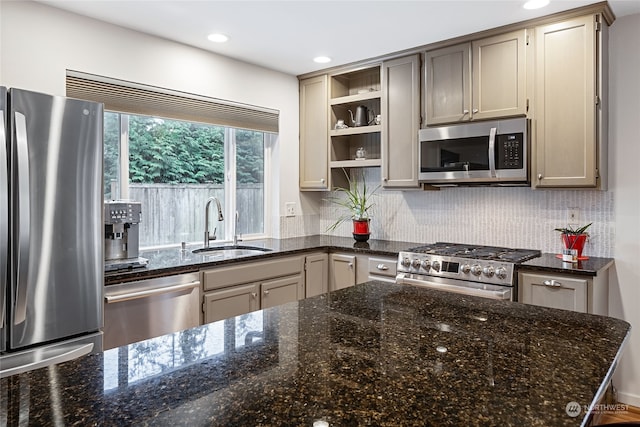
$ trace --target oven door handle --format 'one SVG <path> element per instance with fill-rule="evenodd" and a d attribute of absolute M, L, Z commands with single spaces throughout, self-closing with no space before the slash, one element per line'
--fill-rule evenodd
<path fill-rule="evenodd" d="M 504 290 L 495 290 L 479 289 L 462 285 L 453 285 L 442 283 L 436 283 L 414 279 L 407 277 L 403 274 L 399 274 L 396 278 L 396 283 L 414 285 L 439 290 L 468 295 L 479 296 L 492 299 L 503 300 L 512 300 L 512 289 L 506 286 Z"/>
<path fill-rule="evenodd" d="M 497 127 L 492 127 L 490 130 L 489 141 L 488 154 L 489 158 L 488 159 L 490 174 L 491 178 L 496 178 L 495 155 L 495 139 L 497 131 Z"/>

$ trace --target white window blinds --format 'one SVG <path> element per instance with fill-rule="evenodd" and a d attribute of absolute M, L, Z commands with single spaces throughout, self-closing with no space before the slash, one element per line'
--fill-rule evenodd
<path fill-rule="evenodd" d="M 212 98 L 119 80 L 96 75 L 67 70 L 66 83 L 66 94 L 70 97 L 104 103 L 106 110 L 142 115 L 154 116 L 189 121 L 276 133 L 278 132 L 278 111 L 229 101 Z"/>

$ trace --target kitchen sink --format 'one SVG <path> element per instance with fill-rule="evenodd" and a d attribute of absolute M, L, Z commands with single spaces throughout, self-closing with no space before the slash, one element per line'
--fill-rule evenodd
<path fill-rule="evenodd" d="M 196 249 L 191 252 L 203 255 L 219 257 L 225 259 L 245 256 L 263 254 L 263 253 L 272 251 L 272 249 L 254 246 L 236 245 L 230 245 L 226 246 L 218 246 Z"/>

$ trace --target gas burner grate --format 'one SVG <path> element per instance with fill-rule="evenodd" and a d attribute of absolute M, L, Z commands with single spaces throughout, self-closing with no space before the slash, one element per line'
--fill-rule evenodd
<path fill-rule="evenodd" d="M 518 263 L 540 256 L 541 252 L 539 250 L 519 249 L 461 244 L 441 242 L 429 245 L 421 246 L 409 249 L 412 252 L 444 256 L 453 256 L 483 260 L 491 260 Z"/>

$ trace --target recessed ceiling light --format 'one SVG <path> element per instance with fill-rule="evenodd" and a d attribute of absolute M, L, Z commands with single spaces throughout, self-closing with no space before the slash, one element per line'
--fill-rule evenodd
<path fill-rule="evenodd" d="M 529 0 L 522 6 L 526 9 L 538 9 L 544 7 L 548 5 L 550 1 L 548 0 Z"/>
<path fill-rule="evenodd" d="M 211 42 L 222 43 L 228 41 L 228 37 L 226 35 L 217 33 L 213 33 L 215 34 L 211 34 L 208 36 L 208 40 L 213 41 Z"/>
<path fill-rule="evenodd" d="M 330 58 L 326 56 L 318 56 L 313 59 L 314 62 L 319 63 L 327 63 L 331 61 L 331 58 Z"/>

